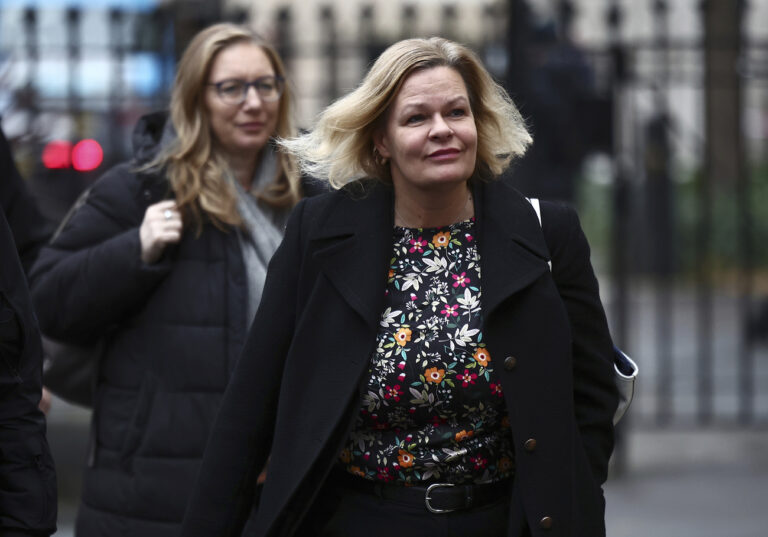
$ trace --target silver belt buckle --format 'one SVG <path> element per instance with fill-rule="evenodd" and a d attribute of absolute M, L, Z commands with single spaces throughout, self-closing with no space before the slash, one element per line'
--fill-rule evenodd
<path fill-rule="evenodd" d="M 430 503 L 430 494 L 433 489 L 443 487 L 454 487 L 455 485 L 451 483 L 435 483 L 428 486 L 425 495 L 425 503 L 426 507 L 429 512 L 438 514 L 442 513 L 446 513 L 455 511 L 455 509 L 440 509 L 432 507 Z"/>

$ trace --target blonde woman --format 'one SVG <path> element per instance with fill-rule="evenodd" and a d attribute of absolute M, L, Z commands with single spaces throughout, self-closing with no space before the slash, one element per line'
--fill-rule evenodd
<path fill-rule="evenodd" d="M 104 338 L 105 348 L 99 370 L 92 428 L 92 445 L 76 527 L 78 537 L 114 536 L 169 537 L 176 536 L 218 405 L 238 357 L 261 296 L 267 264 L 281 240 L 288 213 L 303 194 L 294 158 L 276 150 L 273 139 L 295 135 L 291 119 L 292 100 L 284 66 L 274 50 L 246 27 L 219 23 L 200 32 L 190 43 L 179 63 L 170 105 L 170 121 L 161 113 L 142 118 L 134 135 L 135 159 L 114 168 L 98 181 L 52 243 L 44 249 L 33 271 L 34 299 L 43 332 L 56 339 L 73 342 Z"/>
<path fill-rule="evenodd" d="M 613 443 L 612 417 L 618 400 L 612 376 L 612 344 L 583 233 L 572 209 L 542 203 L 544 231 L 529 200 L 496 178 L 532 141 L 512 101 L 468 48 L 441 38 L 405 40 L 391 46 L 379 57 L 358 88 L 323 111 L 313 132 L 282 144 L 298 156 L 308 172 L 328 180 L 337 191 L 299 203 L 268 273 L 263 300 L 222 405 L 183 527 L 182 536 L 328 536 L 364 537 L 445 535 L 598 537 L 605 536 L 602 488 Z M 255 480 L 271 452 L 269 472 L 259 501 L 254 498 Z"/>

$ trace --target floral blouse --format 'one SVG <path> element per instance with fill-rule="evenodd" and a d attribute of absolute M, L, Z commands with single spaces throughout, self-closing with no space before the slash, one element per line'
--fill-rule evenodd
<path fill-rule="evenodd" d="M 368 479 L 409 484 L 438 482 L 479 483 L 496 481 L 513 475 L 514 455 L 502 387 L 494 368 L 494 362 L 483 340 L 479 257 L 472 219 L 442 228 L 395 228 L 393 254 L 388 275 L 385 309 L 381 317 L 376 348 L 371 358 L 360 410 L 340 460 L 346 471 Z"/>

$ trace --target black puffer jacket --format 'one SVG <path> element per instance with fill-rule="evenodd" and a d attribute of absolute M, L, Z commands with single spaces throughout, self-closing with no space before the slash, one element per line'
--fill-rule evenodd
<path fill-rule="evenodd" d="M 113 168 L 94 185 L 86 201 L 48 248 L 44 248 L 32 272 L 33 296 L 44 334 L 71 343 L 106 336 L 107 344 L 100 370 L 93 424 L 95 428 L 93 455 L 84 475 L 84 489 L 76 529 L 77 537 L 110 536 L 172 537 L 176 536 L 221 397 L 244 342 L 246 331 L 247 286 L 245 268 L 236 234 L 207 225 L 199 237 L 187 229 L 180 243 L 168 248 L 159 262 L 148 266 L 140 260 L 139 228 L 147 207 L 171 195 L 165 177 L 133 171 L 155 153 L 162 137 L 164 116 L 154 115 L 143 118 L 134 137 L 135 161 Z"/>

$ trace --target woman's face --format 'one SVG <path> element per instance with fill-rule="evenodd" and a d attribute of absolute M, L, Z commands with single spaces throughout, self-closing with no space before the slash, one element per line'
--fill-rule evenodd
<path fill-rule="evenodd" d="M 415 188 L 420 190 L 439 189 L 465 182 L 471 177 L 475 167 L 477 148 L 477 132 L 466 87 L 460 74 L 454 69 L 441 66 L 415 72 L 408 76 L 395 98 L 386 117 L 385 125 L 374 137 L 375 144 L 380 154 L 389 159 L 392 179 L 395 188 L 402 191 Z"/>
<path fill-rule="evenodd" d="M 213 136 L 219 148 L 225 153 L 253 153 L 254 157 L 275 133 L 277 125 L 280 100 L 272 101 L 264 101 L 253 87 L 249 88 L 245 100 L 238 105 L 225 103 L 219 96 L 215 87 L 209 85 L 206 89 L 205 103 Z M 214 84 L 228 80 L 237 80 L 251 82 L 261 77 L 276 75 L 271 63 L 265 52 L 257 45 L 249 43 L 238 43 L 221 50 L 213 60 L 207 84 Z"/>

